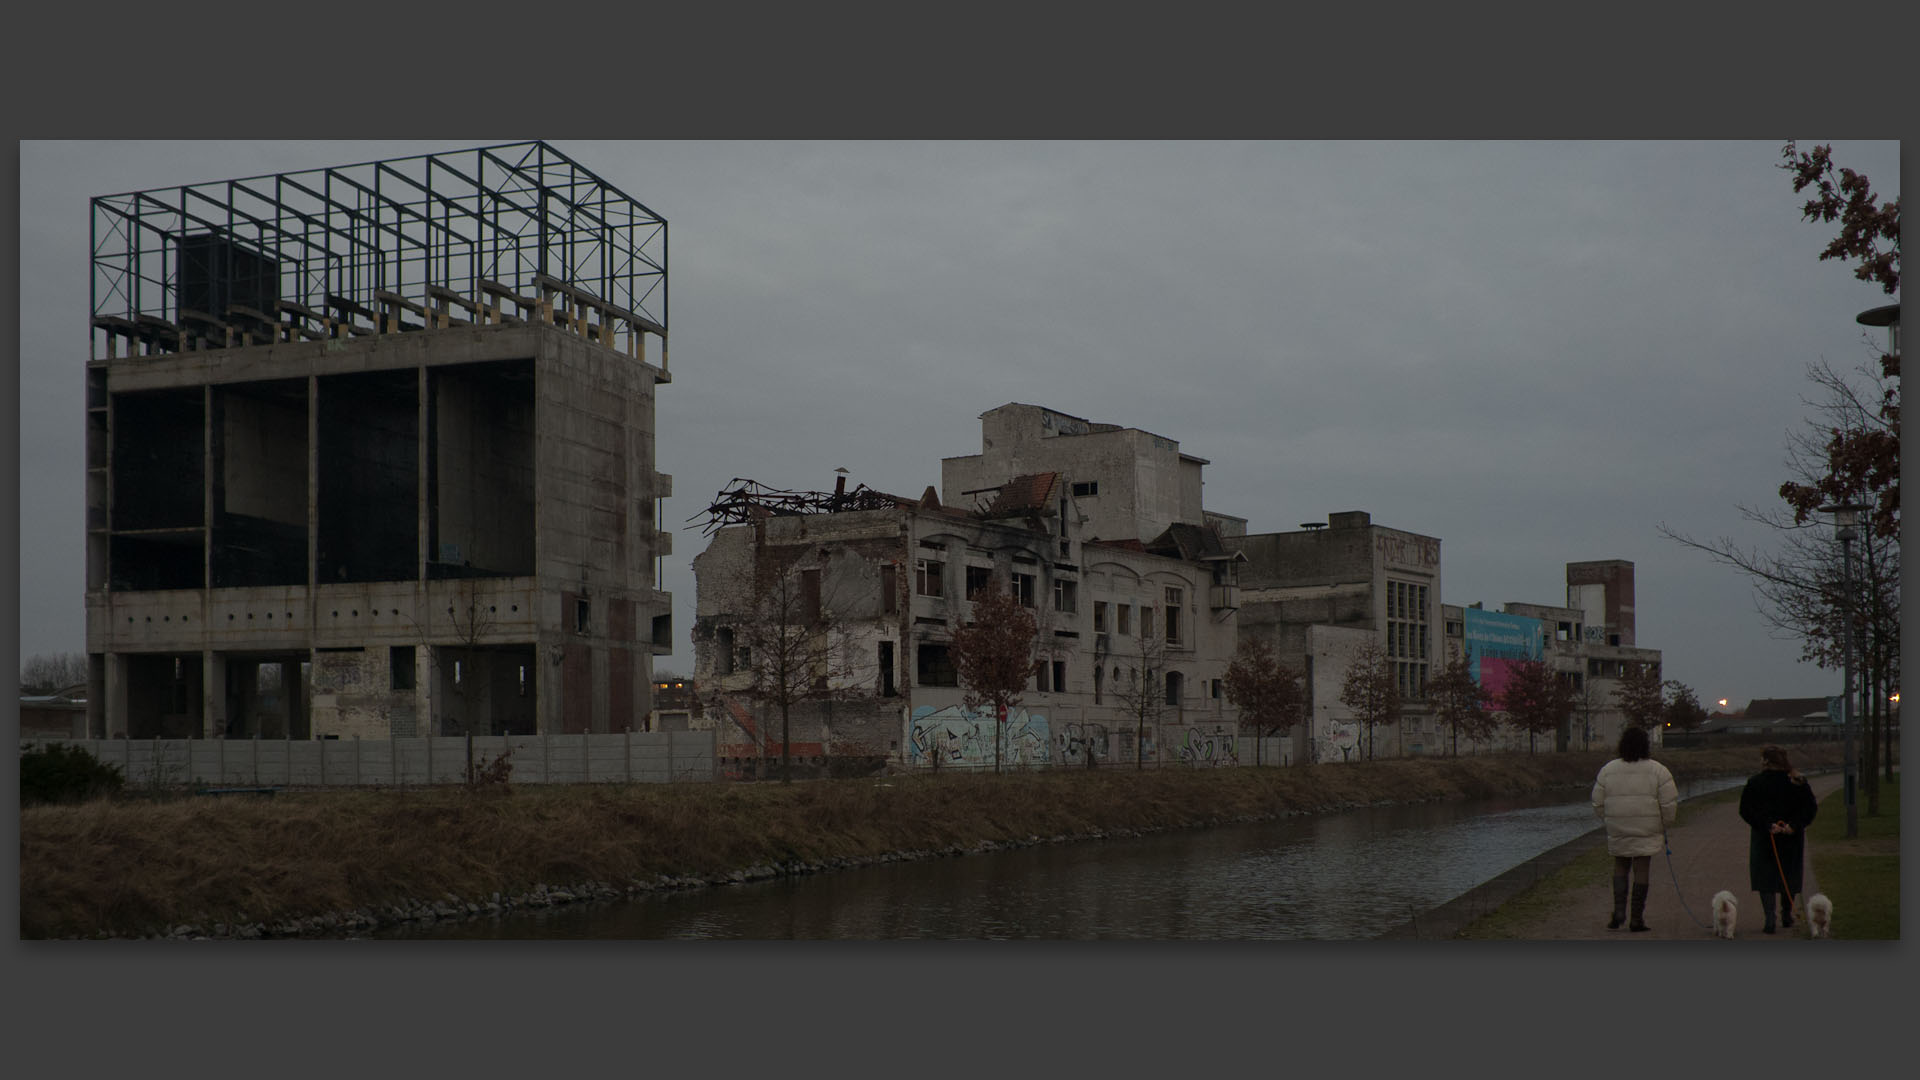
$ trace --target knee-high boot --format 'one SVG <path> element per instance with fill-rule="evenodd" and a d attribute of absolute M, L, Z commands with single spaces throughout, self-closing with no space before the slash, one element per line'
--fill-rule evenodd
<path fill-rule="evenodd" d="M 1766 934 L 1775 934 L 1775 915 L 1774 906 L 1775 894 L 1771 892 L 1760 892 L 1759 896 L 1764 920 L 1762 932 Z"/>
<path fill-rule="evenodd" d="M 1611 930 L 1619 929 L 1625 921 L 1628 898 L 1628 887 L 1629 879 L 1625 873 L 1613 876 L 1612 883 L 1613 906 L 1610 920 L 1606 927 Z"/>
<path fill-rule="evenodd" d="M 1650 929 L 1643 920 L 1644 911 L 1649 889 L 1649 884 L 1635 883 L 1631 889 L 1631 915 L 1630 930 L 1635 932 L 1646 931 Z"/>

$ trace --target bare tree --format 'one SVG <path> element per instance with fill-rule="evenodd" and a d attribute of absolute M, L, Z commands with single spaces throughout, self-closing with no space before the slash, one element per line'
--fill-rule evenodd
<path fill-rule="evenodd" d="M 1257 766 L 1261 764 L 1261 744 L 1265 737 L 1286 731 L 1300 721 L 1305 703 L 1302 673 L 1279 660 L 1270 644 L 1263 639 L 1249 636 L 1242 639 L 1224 674 L 1225 695 L 1239 712 L 1239 726 L 1254 733 Z"/>
<path fill-rule="evenodd" d="M 844 692 L 845 684 L 858 676 L 860 666 L 851 659 L 847 626 L 835 615 L 831 592 L 823 595 L 821 584 L 827 567 L 779 561 L 772 552 L 757 552 L 748 609 L 734 620 L 735 673 L 745 672 L 749 677 L 742 694 L 780 718 L 782 783 L 791 783 L 791 725 L 794 708 L 802 703 L 826 700 Z"/>
<path fill-rule="evenodd" d="M 1374 758 L 1374 729 L 1378 726 L 1395 722 L 1401 715 L 1402 706 L 1392 664 L 1378 641 L 1370 637 L 1357 648 L 1346 674 L 1339 700 L 1353 712 L 1356 720 L 1363 725 L 1367 735 L 1367 760 Z"/>
<path fill-rule="evenodd" d="M 450 720 L 457 730 L 444 733 L 464 736 L 467 784 L 474 785 L 478 772 L 473 747 L 478 707 L 472 687 L 480 673 L 477 660 L 483 641 L 491 632 L 497 620 L 491 606 L 482 601 L 473 582 L 467 581 L 453 590 L 455 594 L 445 609 L 446 630 L 441 636 L 451 635 L 456 644 L 450 647 L 433 645 L 427 635 L 422 631 L 422 646 L 428 650 L 430 665 L 428 688 L 428 710 L 431 718 L 433 697 L 441 676 L 448 677 L 454 696 L 450 705 L 458 704 L 456 714 L 441 717 L 442 731 Z"/>
<path fill-rule="evenodd" d="M 21 690 L 33 693 L 46 694 L 74 685 L 87 683 L 89 676 L 89 660 L 84 652 L 59 652 L 33 655 L 22 661 L 20 672 Z"/>
<path fill-rule="evenodd" d="M 1131 640 L 1134 644 L 1131 650 L 1109 654 L 1123 667 L 1116 668 L 1112 683 L 1115 696 L 1135 725 L 1136 770 L 1144 770 L 1144 738 L 1150 727 L 1157 733 L 1169 707 L 1166 698 L 1166 662 L 1164 640 L 1140 625 Z"/>
<path fill-rule="evenodd" d="M 954 632 L 950 648 L 953 665 L 964 691 L 962 700 L 968 709 L 988 708 L 995 717 L 995 772 L 1001 771 L 1001 747 L 1005 740 L 1004 728 L 1011 710 L 1020 703 L 1025 687 L 1034 670 L 1033 646 L 1037 631 L 1034 617 L 1013 593 L 1009 580 L 997 574 L 989 587 L 972 602 L 972 620 Z"/>
<path fill-rule="evenodd" d="M 1666 707 L 1663 684 L 1658 665 L 1649 662 L 1633 665 L 1623 676 L 1614 692 L 1615 699 L 1628 725 L 1640 727 L 1650 732 L 1656 729 L 1663 719 Z"/>

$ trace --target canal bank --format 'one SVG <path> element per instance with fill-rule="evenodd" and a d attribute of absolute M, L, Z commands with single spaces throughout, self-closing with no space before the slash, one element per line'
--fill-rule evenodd
<path fill-rule="evenodd" d="M 22 814 L 22 934 L 26 937 L 163 936 L 339 936 L 399 922 L 461 918 L 515 909 L 812 874 L 854 866 L 1248 822 L 1361 807 L 1584 789 L 1606 754 L 1412 760 L 1287 768 L 915 776 L 793 784 L 691 785 L 668 788 L 288 794 L 249 805 L 224 800 L 190 799 L 30 808 Z M 1662 756 L 1682 779 L 1746 772 L 1750 750 L 1673 752 Z M 1818 747 L 1802 756 L 1817 765 Z"/>

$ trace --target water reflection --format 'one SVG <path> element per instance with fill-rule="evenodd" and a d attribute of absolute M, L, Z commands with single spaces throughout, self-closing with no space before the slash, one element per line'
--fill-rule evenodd
<path fill-rule="evenodd" d="M 743 885 L 384 931 L 382 937 L 495 938 L 838 940 L 975 939 L 1335 940 L 1371 938 L 1597 826 L 1587 801 L 1560 794 L 1530 798 L 1375 808 L 1268 823 L 879 866 Z M 1695 785 L 1682 793 L 1688 797 L 1738 785 L 1731 779 Z"/>

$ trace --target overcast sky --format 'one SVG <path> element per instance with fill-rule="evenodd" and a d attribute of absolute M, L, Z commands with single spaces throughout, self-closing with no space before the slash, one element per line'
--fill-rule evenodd
<path fill-rule="evenodd" d="M 1565 562 L 1623 558 L 1637 564 L 1638 640 L 1705 701 L 1837 694 L 1841 676 L 1798 662 L 1799 643 L 1770 635 L 1745 580 L 1658 535 L 1660 522 L 1699 536 L 1764 541 L 1735 504 L 1775 505 L 1786 433 L 1805 422 L 1808 362 L 1850 367 L 1872 359 L 1857 313 L 1891 301 L 1840 263 L 1816 259 L 1835 227 L 1805 222 L 1773 142 L 1264 143 L 675 143 L 556 141 L 562 152 L 669 220 L 673 383 L 658 394 L 658 467 L 676 477 L 665 517 L 679 532 L 664 577 L 675 598 L 677 653 L 657 665 L 690 673 L 696 515 L 733 476 L 791 489 L 829 489 L 842 465 L 855 483 L 905 495 L 939 484 L 941 458 L 980 452 L 979 413 L 1014 400 L 1161 434 L 1206 460 L 1205 507 L 1249 519 L 1249 531 L 1289 530 L 1341 510 L 1367 510 L 1375 523 L 1441 538 L 1445 603 L 1563 603 Z M 84 649 L 84 366 L 90 196 L 463 148 L 506 139 L 457 142 L 29 142 L 21 144 L 21 655 Z M 1898 195 L 1897 142 L 1836 142 L 1836 162 L 1866 172 L 1884 198 Z"/>

